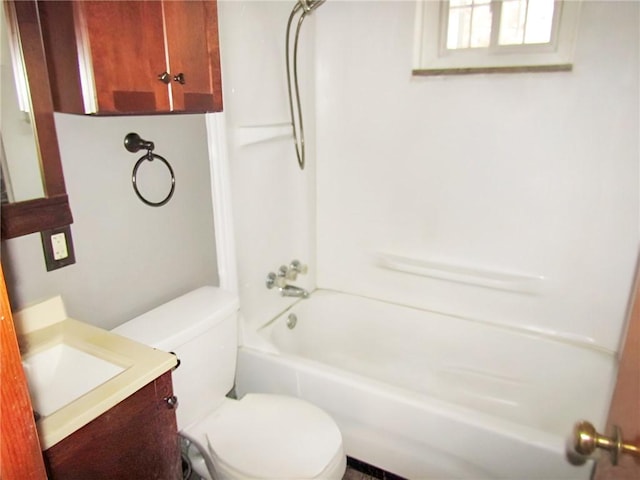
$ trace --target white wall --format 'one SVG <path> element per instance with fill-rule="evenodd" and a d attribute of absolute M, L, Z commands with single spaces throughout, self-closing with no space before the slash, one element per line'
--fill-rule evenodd
<path fill-rule="evenodd" d="M 201 285 L 218 283 L 206 130 L 204 115 L 184 115 L 141 117 L 109 117 L 103 118 L 56 114 L 56 123 L 66 184 L 74 219 L 71 227 L 77 263 L 51 272 L 46 272 L 40 235 L 34 234 L 2 242 L 2 261 L 14 310 L 61 293 L 71 317 L 106 328 L 111 328 L 164 302 Z M 132 168 L 143 152 L 134 154 L 124 150 L 123 139 L 129 131 L 155 142 L 155 152 L 168 160 L 175 171 L 176 187 L 173 198 L 163 207 L 147 207 L 135 195 L 131 182 Z M 158 162 L 155 167 L 149 164 L 141 166 L 138 179 L 141 185 L 157 177 L 159 190 L 152 200 L 159 201 L 169 189 L 168 179 Z"/>
<path fill-rule="evenodd" d="M 300 79 L 308 154 L 307 169 L 301 172 L 297 164 L 291 132 L 285 70 L 285 32 L 288 17 L 294 3 L 278 1 L 222 1 L 218 3 L 225 109 L 229 142 L 228 147 L 231 175 L 241 310 L 249 324 L 263 323 L 291 304 L 292 299 L 280 297 L 276 290 L 268 290 L 265 285 L 267 274 L 294 259 L 309 264 L 309 275 L 300 277 L 295 284 L 310 289 L 314 288 L 315 266 L 315 222 L 314 207 L 315 163 L 314 148 L 315 110 L 313 102 L 313 42 L 314 16 L 304 21 L 299 48 Z"/>
<path fill-rule="evenodd" d="M 612 350 L 617 350 L 638 250 L 639 71 L 638 2 L 584 2 L 573 73 L 498 74 L 429 78 L 411 78 L 415 2 L 367 2 L 329 1 L 316 12 L 317 96 L 318 285 L 482 320 L 545 330 Z M 506 272 L 534 278 L 513 277 L 511 283 L 526 292 L 508 292 L 380 268 L 375 252 L 397 254 L 419 261 L 479 270 L 480 279 Z"/>

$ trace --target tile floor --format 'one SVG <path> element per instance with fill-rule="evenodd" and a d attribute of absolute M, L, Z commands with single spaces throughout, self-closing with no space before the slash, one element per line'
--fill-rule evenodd
<path fill-rule="evenodd" d="M 348 462 L 347 469 L 342 479 L 343 480 L 406 480 L 402 477 L 372 466 L 358 460 L 348 457 Z M 187 480 L 201 480 L 201 477 L 194 473 Z"/>
<path fill-rule="evenodd" d="M 373 480 L 377 478 L 367 474 L 355 469 L 351 467 L 347 467 L 347 470 L 341 480 Z"/>
<path fill-rule="evenodd" d="M 342 480 L 406 480 L 404 478 L 392 473 L 358 460 L 351 457 L 347 457 L 347 469 Z"/>

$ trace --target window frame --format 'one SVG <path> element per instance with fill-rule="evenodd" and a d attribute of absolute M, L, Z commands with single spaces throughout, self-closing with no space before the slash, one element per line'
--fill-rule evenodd
<path fill-rule="evenodd" d="M 541 44 L 497 45 L 486 48 L 446 49 L 449 6 L 449 0 L 416 0 L 415 45 L 413 67 L 413 75 L 434 75 L 539 71 L 572 71 L 575 41 L 577 36 L 579 18 L 582 0 L 556 0 L 557 7 L 554 16 L 558 14 L 559 20 L 553 29 L 550 43 Z M 498 32 L 492 31 L 492 36 L 497 37 Z M 492 29 L 498 24 L 494 20 Z"/>

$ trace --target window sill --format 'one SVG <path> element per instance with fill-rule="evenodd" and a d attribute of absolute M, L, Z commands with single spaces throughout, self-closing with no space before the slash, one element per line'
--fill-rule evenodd
<path fill-rule="evenodd" d="M 558 64 L 556 65 L 543 65 L 521 66 L 472 67 L 462 68 L 458 67 L 448 68 L 421 68 L 412 70 L 412 76 L 434 76 L 457 75 L 482 74 L 507 73 L 553 72 L 565 72 L 572 71 L 574 65 L 570 64 Z"/>

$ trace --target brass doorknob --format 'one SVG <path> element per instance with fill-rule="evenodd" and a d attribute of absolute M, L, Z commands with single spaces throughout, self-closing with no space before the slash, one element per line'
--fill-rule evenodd
<path fill-rule="evenodd" d="M 598 433 L 593 425 L 586 421 L 581 421 L 575 424 L 573 432 L 573 448 L 577 454 L 587 457 L 591 455 L 599 448 L 610 452 L 612 465 L 617 465 L 620 454 L 630 454 L 640 458 L 640 447 L 632 444 L 623 442 L 622 437 L 622 433 L 619 427 L 614 426 L 614 433 L 613 437 L 607 437 Z"/>

